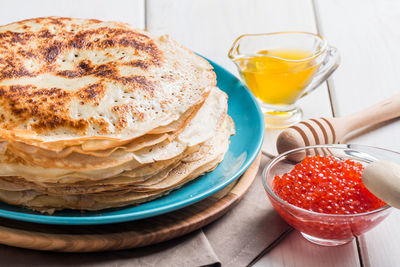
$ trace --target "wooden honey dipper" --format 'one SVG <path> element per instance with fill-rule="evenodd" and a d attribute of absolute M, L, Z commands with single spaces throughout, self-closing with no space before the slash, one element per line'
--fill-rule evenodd
<path fill-rule="evenodd" d="M 400 116 L 400 94 L 397 94 L 388 99 L 354 114 L 348 116 L 335 118 L 329 118 L 309 119 L 301 122 L 284 130 L 278 137 L 276 145 L 279 153 L 282 153 L 292 149 L 298 148 L 311 145 L 324 144 L 331 144 L 340 143 L 346 135 L 354 131 L 365 127 L 374 125 Z"/>

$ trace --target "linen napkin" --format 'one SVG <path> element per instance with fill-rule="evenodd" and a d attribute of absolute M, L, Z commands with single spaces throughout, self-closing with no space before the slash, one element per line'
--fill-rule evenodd
<path fill-rule="evenodd" d="M 115 251 L 96 253 L 64 253 L 37 251 L 4 246 L 0 246 L 0 261 L 2 266 L 152 266 L 203 266 L 208 265 L 221 266 L 246 266 L 267 249 L 280 237 L 290 229 L 288 225 L 277 214 L 268 200 L 262 184 L 261 177 L 262 170 L 269 159 L 263 155 L 259 171 L 254 182 L 245 196 L 240 202 L 221 218 L 200 230 L 179 238 L 159 244 L 146 247 L 121 251 Z"/>
<path fill-rule="evenodd" d="M 218 220 L 203 229 L 207 238 L 223 266 L 246 266 L 255 258 L 273 243 L 277 239 L 290 228 L 276 212 L 270 203 L 263 187 L 261 177 L 263 168 L 270 159 L 264 156 L 261 161 L 259 170 L 255 181 L 239 204 L 235 207 L 227 214 Z"/>

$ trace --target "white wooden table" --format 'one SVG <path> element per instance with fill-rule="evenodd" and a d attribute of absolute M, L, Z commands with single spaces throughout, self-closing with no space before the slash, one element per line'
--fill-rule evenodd
<path fill-rule="evenodd" d="M 43 0 L 36 1 L 24 0 L 1 0 L 0 17 L 0 24 L 33 17 L 55 15 L 124 21 L 156 33 L 163 34 L 167 33 L 191 49 L 215 61 L 236 74 L 235 68 L 226 56 L 231 44 L 237 36 L 246 33 L 269 32 L 292 30 L 316 32 L 325 36 L 329 42 L 340 50 L 342 57 L 342 64 L 327 84 L 303 99 L 301 103 L 306 117 L 335 116 L 343 116 L 359 110 L 399 92 L 400 74 L 400 1 L 360 0 L 185 0 Z M 348 244 L 340 247 L 322 247 L 314 245 L 303 239 L 295 230 L 272 250 L 258 261 L 254 266 L 393 266 L 400 265 L 397 254 L 400 250 L 400 212 L 395 211 L 379 226 Z M 400 151 L 400 121 L 391 121 L 393 123 L 384 125 L 352 140 L 352 143 L 367 144 Z M 273 152 L 277 131 L 267 131 L 265 149 Z"/>

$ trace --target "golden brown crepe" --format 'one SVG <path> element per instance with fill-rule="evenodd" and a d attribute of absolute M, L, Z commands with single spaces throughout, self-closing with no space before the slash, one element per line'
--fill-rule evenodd
<path fill-rule="evenodd" d="M 95 210 L 141 203 L 164 195 L 190 181 L 215 168 L 222 159 L 228 148 L 230 135 L 234 133 L 234 125 L 227 113 L 227 95 L 216 87 L 216 76 L 208 62 L 182 46 L 167 36 L 158 37 L 122 23 L 82 19 L 48 17 L 21 21 L 0 27 L 0 200 L 48 213 L 65 208 L 87 210 Z"/>

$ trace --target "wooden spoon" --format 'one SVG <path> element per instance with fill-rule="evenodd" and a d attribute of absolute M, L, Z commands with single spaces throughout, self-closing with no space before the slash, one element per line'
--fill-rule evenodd
<path fill-rule="evenodd" d="M 376 161 L 367 165 L 364 169 L 362 176 L 362 181 L 368 190 L 376 196 L 391 206 L 400 209 L 400 166 L 392 162 L 388 161 L 380 160 L 382 161 Z"/>
<path fill-rule="evenodd" d="M 367 126 L 371 126 L 400 116 L 400 93 L 388 99 L 356 113 L 345 117 L 333 118 L 323 118 L 306 120 L 299 123 L 286 129 L 278 136 L 277 143 L 277 149 L 279 153 L 282 153 L 292 149 L 298 148 L 311 145 L 324 144 L 330 144 L 339 143 L 348 134 L 356 130 Z"/>

